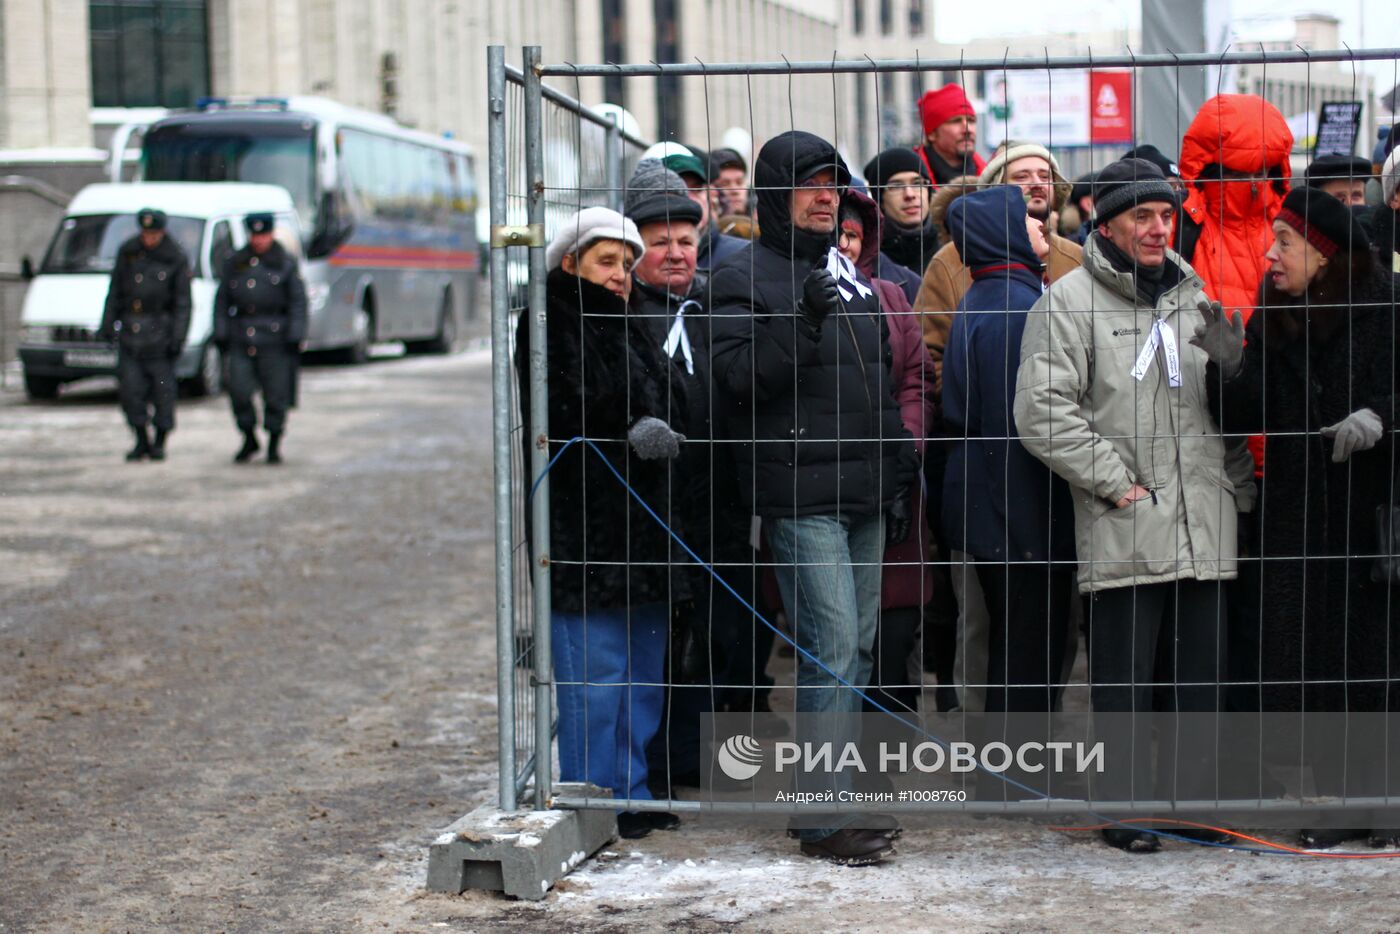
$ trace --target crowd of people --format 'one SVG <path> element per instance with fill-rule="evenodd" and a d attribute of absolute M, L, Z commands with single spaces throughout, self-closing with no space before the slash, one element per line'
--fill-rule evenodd
<path fill-rule="evenodd" d="M 876 154 L 858 179 L 829 140 L 795 130 L 765 141 L 751 167 L 732 149 L 705 153 L 671 142 L 652 147 L 627 184 L 624 212 L 587 207 L 561 225 L 547 250 L 547 346 L 551 601 L 561 779 L 591 782 L 626 800 L 664 798 L 698 778 L 698 719 L 704 712 L 767 711 L 772 632 L 755 617 L 784 618 L 794 641 L 797 713 L 918 710 L 921 666 L 935 673 L 938 709 L 998 713 L 1057 711 L 1083 636 L 1093 711 L 1383 711 L 1400 709 L 1400 638 L 1386 563 L 1374 559 L 1395 499 L 1398 162 L 1321 157 L 1293 184 L 1291 135 L 1279 111 L 1258 96 L 1221 94 L 1200 108 L 1174 159 L 1143 145 L 1092 175 L 1069 181 L 1044 143 L 1015 140 L 979 155 L 975 111 L 959 86 L 946 85 L 920 100 L 924 139 Z M 802 853 L 853 865 L 889 855 L 900 827 L 888 815 L 846 815 L 798 831 Z M 693 562 L 618 479 L 575 437 L 589 438 L 638 495 L 715 573 Z M 618 814 L 623 837 L 677 826 L 676 816 L 651 810 Z M 521 401 L 528 426 L 531 324 L 522 314 L 516 342 Z M 1159 848 L 1156 833 L 1119 826 L 1102 832 L 1107 843 L 1137 853 Z M 1396 830 L 1303 831 L 1305 844 L 1325 848 L 1357 835 L 1393 843 Z M 1364 787 L 1364 768 L 1347 773 L 1348 791 Z"/>

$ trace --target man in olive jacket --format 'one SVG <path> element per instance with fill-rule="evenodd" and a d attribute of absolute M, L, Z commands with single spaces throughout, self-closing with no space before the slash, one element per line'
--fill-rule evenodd
<path fill-rule="evenodd" d="M 118 343 L 118 393 L 125 415 L 137 441 L 126 457 L 127 461 L 164 460 L 166 438 L 174 427 L 177 386 L 174 364 L 184 345 L 190 322 L 191 297 L 189 260 L 179 245 L 166 234 L 167 218 L 164 212 L 146 207 L 137 212 L 138 234 L 123 243 L 118 250 L 98 336 Z M 152 421 L 155 431 L 153 439 L 146 430 Z"/>
<path fill-rule="evenodd" d="M 1154 679 L 1173 683 L 1170 710 L 1217 711 L 1219 684 L 1223 679 L 1224 594 L 1220 583 L 1237 577 L 1236 513 L 1253 507 L 1252 466 L 1241 438 L 1226 442 L 1209 411 L 1206 386 L 1206 354 L 1186 341 L 1203 318 L 1198 306 L 1207 302 L 1199 278 L 1185 261 L 1167 248 L 1177 196 L 1155 164 L 1127 158 L 1104 169 L 1095 186 L 1096 228 L 1085 247 L 1083 267 L 1056 281 L 1030 311 L 1023 338 L 1013 414 L 1023 446 L 1070 484 L 1074 503 L 1080 592 L 1087 595 L 1092 707 L 1096 711 L 1145 713 L 1154 710 Z M 1104 832 L 1110 843 L 1132 850 L 1155 849 L 1156 836 L 1117 828 Z M 1135 768 L 1143 768 L 1143 748 L 1134 748 Z"/>

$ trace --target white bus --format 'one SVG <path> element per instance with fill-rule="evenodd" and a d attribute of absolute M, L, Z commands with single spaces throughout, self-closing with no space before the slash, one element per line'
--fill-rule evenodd
<path fill-rule="evenodd" d="M 410 351 L 448 352 L 461 319 L 474 316 L 479 256 L 475 221 L 476 189 L 471 148 L 451 140 L 403 128 L 392 119 L 313 97 L 202 100 L 195 110 L 170 115 L 147 126 L 142 143 L 141 176 L 145 181 L 252 182 L 276 185 L 289 191 L 304 232 L 304 269 L 309 301 L 308 350 L 341 349 L 348 360 L 365 360 L 371 342 L 403 341 Z"/>

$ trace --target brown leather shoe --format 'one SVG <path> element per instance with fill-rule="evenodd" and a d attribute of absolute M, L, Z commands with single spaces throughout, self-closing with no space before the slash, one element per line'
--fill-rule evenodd
<path fill-rule="evenodd" d="M 849 866 L 871 865 L 882 861 L 888 856 L 893 854 L 894 848 L 889 839 L 883 833 L 862 829 L 841 829 L 818 841 L 803 841 L 799 850 L 805 855 Z"/>

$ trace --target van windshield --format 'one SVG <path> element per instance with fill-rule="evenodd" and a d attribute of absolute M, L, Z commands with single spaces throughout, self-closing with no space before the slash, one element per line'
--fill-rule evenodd
<path fill-rule="evenodd" d="M 40 272 L 46 274 L 109 274 L 114 267 L 116 254 L 121 244 L 138 233 L 136 214 L 77 215 L 64 218 L 43 262 Z M 166 235 L 173 237 L 190 259 L 197 274 L 205 220 L 198 218 L 168 216 Z"/>

